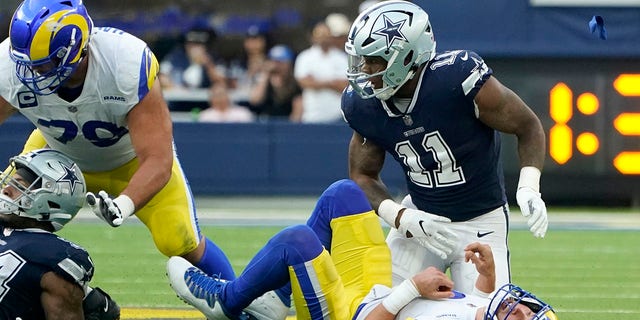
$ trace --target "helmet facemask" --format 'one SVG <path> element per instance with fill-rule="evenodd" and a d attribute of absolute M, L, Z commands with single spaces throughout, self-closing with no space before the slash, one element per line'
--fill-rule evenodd
<path fill-rule="evenodd" d="M 512 284 L 506 284 L 497 290 L 486 309 L 484 320 L 497 320 L 501 319 L 508 320 L 510 315 L 515 309 L 517 305 L 524 305 L 531 310 L 535 314 L 531 320 L 556 320 L 558 319 L 552 307 L 548 304 L 541 300 L 531 293 L 519 287 Z M 504 315 L 504 317 L 498 317 L 499 314 Z"/>
<path fill-rule="evenodd" d="M 23 166 L 16 166 L 15 163 L 12 163 L 9 171 L 5 173 L 0 174 L 0 187 L 3 191 L 6 188 L 12 188 L 14 193 L 11 197 L 3 192 L 0 196 L 0 213 L 5 214 L 9 214 L 24 215 L 24 212 L 31 209 L 34 201 L 34 198 L 42 184 L 42 179 L 36 175 L 33 171 Z"/>

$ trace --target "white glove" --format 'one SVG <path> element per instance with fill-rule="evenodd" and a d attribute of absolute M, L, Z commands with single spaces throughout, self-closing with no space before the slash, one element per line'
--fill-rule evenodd
<path fill-rule="evenodd" d="M 547 210 L 544 202 L 541 198 L 541 194 L 528 187 L 518 188 L 516 195 L 516 199 L 523 216 L 528 218 L 527 225 L 535 237 L 542 238 L 545 236 L 548 225 Z"/>
<path fill-rule="evenodd" d="M 408 208 L 403 211 L 398 228 L 399 232 L 408 238 L 412 238 L 423 246 L 443 259 L 446 259 L 448 255 L 452 253 L 456 247 L 457 241 L 457 235 L 447 227 L 445 223 L 449 223 L 452 221 L 446 217 L 430 214 L 423 211 Z"/>
<path fill-rule="evenodd" d="M 390 225 L 395 226 L 395 221 L 398 213 L 403 209 L 404 210 L 398 224 L 397 229 L 405 237 L 413 239 L 433 253 L 444 259 L 456 249 L 458 239 L 457 235 L 445 225 L 452 221 L 446 217 L 430 214 L 420 210 L 405 208 L 389 199 L 382 202 L 378 210 L 379 215 Z"/>
<path fill-rule="evenodd" d="M 133 201 L 127 195 L 121 195 L 113 199 L 103 190 L 101 190 L 96 197 L 91 191 L 86 194 L 87 202 L 94 213 L 94 214 L 113 227 L 119 227 L 124 221 L 126 219 L 134 213 L 135 209 Z"/>
<path fill-rule="evenodd" d="M 546 206 L 539 191 L 540 170 L 534 167 L 523 167 L 520 173 L 520 177 L 516 194 L 516 199 L 523 216 L 528 218 L 528 226 L 535 237 L 542 238 L 545 236 L 548 226 L 548 220 Z"/>

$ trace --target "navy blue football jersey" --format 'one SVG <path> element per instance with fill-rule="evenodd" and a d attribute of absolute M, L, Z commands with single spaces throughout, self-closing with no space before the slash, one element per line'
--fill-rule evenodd
<path fill-rule="evenodd" d="M 48 232 L 43 231 L 0 229 L 0 284 L 0 319 L 15 319 L 19 316 L 21 320 L 41 319 L 45 318 L 40 301 L 42 290 L 40 284 L 41 277 L 47 272 L 52 271 L 69 281 L 85 287 L 93 277 L 94 267 L 87 251 L 79 246 Z"/>
<path fill-rule="evenodd" d="M 486 80 L 492 75 L 492 71 L 475 52 L 463 50 L 441 52 L 425 67 L 420 77 L 418 88 L 407 109 L 403 113 L 393 104 L 393 100 L 363 99 L 351 88 L 344 92 L 342 99 L 342 109 L 346 120 L 353 129 L 367 140 L 383 148 L 402 166 L 413 203 L 421 210 L 447 217 L 454 221 L 465 221 L 488 212 L 505 204 L 506 199 L 500 154 L 501 147 L 500 133 L 484 124 L 477 117 L 477 111 L 473 99 Z"/>

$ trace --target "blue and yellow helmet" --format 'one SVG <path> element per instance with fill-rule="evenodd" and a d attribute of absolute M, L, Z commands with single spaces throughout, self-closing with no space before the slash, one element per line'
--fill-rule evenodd
<path fill-rule="evenodd" d="M 488 304 L 484 318 L 484 320 L 497 320 L 502 319 L 509 320 L 509 317 L 518 304 L 527 306 L 532 311 L 534 315 L 530 320 L 558 320 L 558 317 L 552 307 L 547 303 L 541 300 L 531 293 L 513 284 L 505 284 L 494 293 L 489 305 Z M 499 312 L 501 316 L 498 316 Z"/>
<path fill-rule="evenodd" d="M 92 32 L 93 23 L 87 12 L 82 0 L 25 0 L 14 13 L 9 29 L 11 46 L 10 53 L 11 57 L 16 64 L 16 74 L 20 81 L 36 94 L 44 95 L 54 93 L 64 81 L 68 79 L 83 58 Z"/>

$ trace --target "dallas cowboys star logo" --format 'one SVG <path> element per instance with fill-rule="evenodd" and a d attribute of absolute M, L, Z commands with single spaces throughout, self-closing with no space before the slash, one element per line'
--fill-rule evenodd
<path fill-rule="evenodd" d="M 74 190 L 76 186 L 76 184 L 82 184 L 76 175 L 75 171 L 68 167 L 62 163 L 60 163 L 65 172 L 65 175 L 61 177 L 58 181 L 65 181 L 69 183 L 70 185 L 71 193 L 74 193 Z"/>
<path fill-rule="evenodd" d="M 401 31 L 402 27 L 406 21 L 406 19 L 395 22 L 391 21 L 386 15 L 383 15 L 385 27 L 375 31 L 373 34 L 378 35 L 385 36 L 388 49 L 394 41 L 397 40 L 401 40 L 408 41 L 404 35 Z"/>
<path fill-rule="evenodd" d="M 472 57 L 473 62 L 474 60 L 475 66 L 470 72 L 471 73 L 478 72 L 482 74 L 486 73 L 488 71 L 488 67 L 487 66 L 484 62 L 483 60 Z"/>

